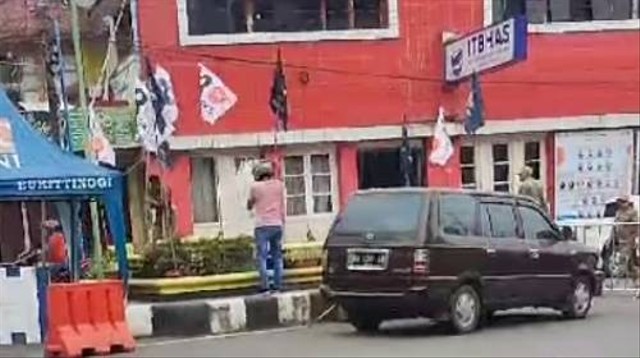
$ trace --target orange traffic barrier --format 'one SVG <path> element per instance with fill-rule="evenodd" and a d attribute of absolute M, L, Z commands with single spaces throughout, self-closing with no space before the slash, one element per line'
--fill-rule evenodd
<path fill-rule="evenodd" d="M 87 353 L 100 354 L 107 354 L 119 351 L 132 351 L 135 347 L 135 341 L 126 322 L 122 282 L 113 280 L 77 283 L 51 284 L 48 290 L 48 328 L 45 349 L 46 356 L 77 357 Z"/>

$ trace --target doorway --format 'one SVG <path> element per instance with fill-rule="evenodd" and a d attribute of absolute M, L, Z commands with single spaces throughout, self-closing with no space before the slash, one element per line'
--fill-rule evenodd
<path fill-rule="evenodd" d="M 401 168 L 401 164 L 400 147 L 393 147 L 389 148 L 375 148 L 359 149 L 358 154 L 359 184 L 359 189 L 384 188 L 388 188 L 401 187 L 405 186 L 405 180 Z M 409 178 L 412 186 L 419 187 L 424 185 L 424 147 L 411 147 L 411 155 L 413 159 L 410 167 Z"/>

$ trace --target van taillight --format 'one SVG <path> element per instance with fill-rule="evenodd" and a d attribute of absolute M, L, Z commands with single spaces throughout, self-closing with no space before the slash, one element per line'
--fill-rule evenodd
<path fill-rule="evenodd" d="M 430 253 L 428 249 L 416 249 L 414 252 L 413 271 L 414 273 L 423 274 L 428 274 L 429 270 L 430 258 Z"/>

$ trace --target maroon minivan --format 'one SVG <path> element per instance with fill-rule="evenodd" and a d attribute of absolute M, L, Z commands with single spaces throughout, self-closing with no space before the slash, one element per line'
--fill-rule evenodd
<path fill-rule="evenodd" d="M 335 219 L 326 242 L 322 291 L 346 310 L 350 321 L 358 331 L 374 331 L 384 320 L 404 318 L 425 317 L 450 323 L 456 333 L 466 333 L 475 330 L 483 320 L 498 310 L 532 306 L 553 308 L 561 311 L 566 317 L 583 318 L 589 313 L 593 296 L 601 294 L 603 272 L 596 270 L 597 253 L 572 240 L 570 230 L 561 231 L 531 199 L 505 194 L 439 189 L 403 188 L 362 191 L 353 196 L 341 214 Z"/>

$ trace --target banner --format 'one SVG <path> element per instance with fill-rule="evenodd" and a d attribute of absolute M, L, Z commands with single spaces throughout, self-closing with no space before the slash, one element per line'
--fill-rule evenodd
<path fill-rule="evenodd" d="M 127 106 L 121 107 L 95 107 L 95 114 L 101 124 L 104 135 L 113 147 L 126 147 L 137 146 L 136 136 L 137 130 L 135 116 L 135 108 Z M 73 151 L 83 151 L 87 143 L 88 133 L 89 129 L 87 121 L 81 115 L 79 110 L 75 109 L 70 111 L 69 118 L 70 144 Z"/>
<path fill-rule="evenodd" d="M 622 195 L 630 195 L 632 188 L 633 148 L 633 138 L 634 134 L 632 130 L 604 130 L 594 131 L 557 133 L 555 140 L 555 161 L 556 165 L 555 190 L 556 216 L 558 220 L 573 219 L 596 219 L 602 217 L 606 203 Z"/>

